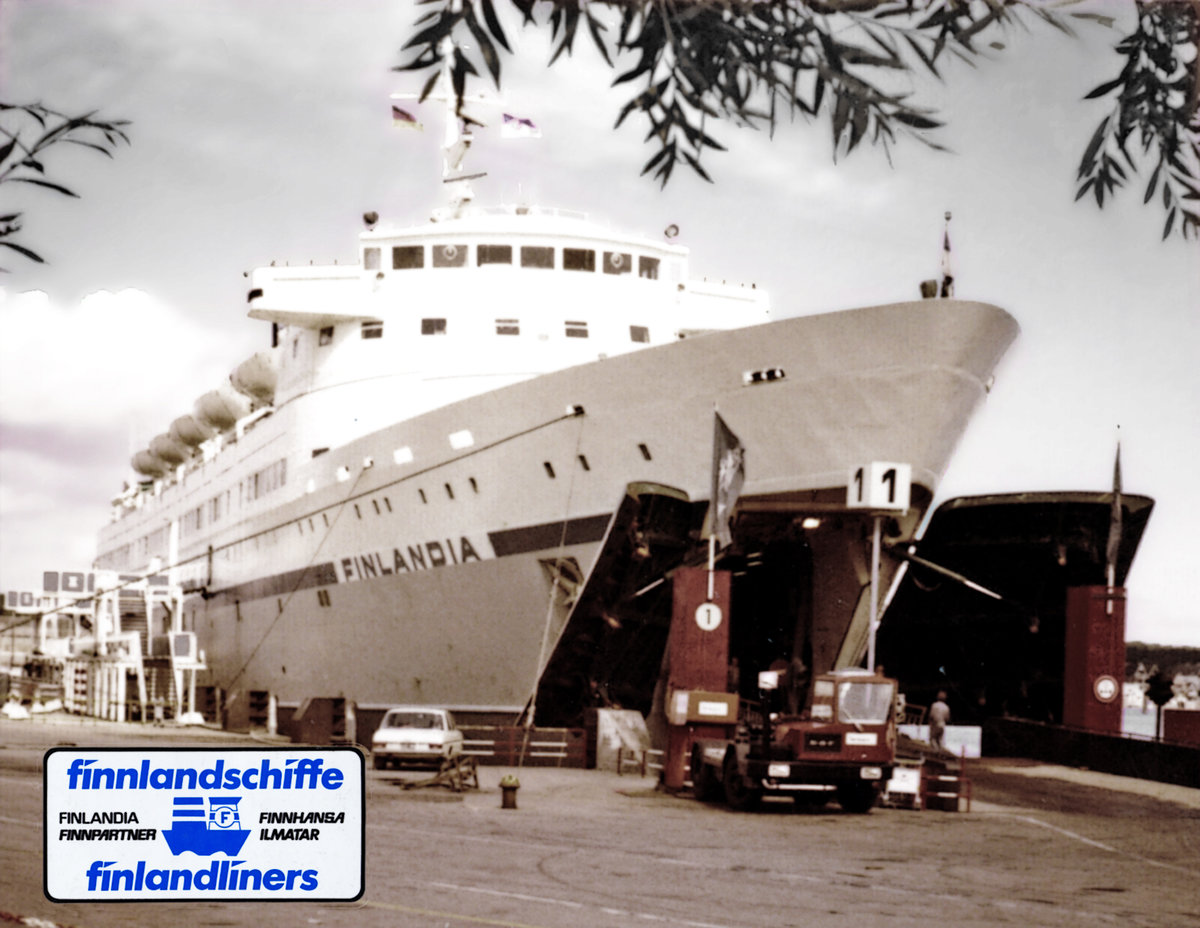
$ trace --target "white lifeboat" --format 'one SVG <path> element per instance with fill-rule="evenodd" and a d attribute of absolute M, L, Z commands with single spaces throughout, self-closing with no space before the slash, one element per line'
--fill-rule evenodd
<path fill-rule="evenodd" d="M 196 418 L 201 424 L 216 430 L 222 431 L 232 428 L 238 420 L 249 413 L 251 405 L 249 399 L 239 394 L 231 386 L 223 386 L 201 396 L 195 403 L 194 411 Z"/>
<path fill-rule="evenodd" d="M 230 381 L 234 389 L 261 404 L 268 405 L 273 404 L 277 378 L 277 372 L 272 352 L 260 351 L 237 366 L 230 374 Z"/>
<path fill-rule="evenodd" d="M 161 477 L 167 473 L 169 466 L 149 450 L 141 450 L 134 455 L 130 462 L 133 469 L 141 475 L 149 477 Z"/>
<path fill-rule="evenodd" d="M 177 443 L 192 448 L 197 447 L 214 435 L 214 430 L 200 423 L 193 415 L 188 414 L 175 419 L 172 423 L 168 433 L 170 438 Z"/>
<path fill-rule="evenodd" d="M 179 444 L 166 434 L 161 434 L 151 440 L 149 451 L 168 465 L 177 465 L 184 462 L 189 455 L 187 449 Z"/>

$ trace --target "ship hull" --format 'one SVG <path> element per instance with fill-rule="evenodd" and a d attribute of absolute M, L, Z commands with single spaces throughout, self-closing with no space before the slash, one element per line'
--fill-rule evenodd
<path fill-rule="evenodd" d="M 1016 324 L 1004 311 L 983 304 L 935 300 L 808 317 L 714 333 L 541 376 L 404 421 L 321 456 L 306 476 L 309 491 L 182 551 L 189 581 L 204 591 L 189 599 L 184 616 L 206 652 L 210 683 L 231 694 L 263 689 L 288 702 L 312 696 L 343 696 L 368 705 L 407 702 L 514 709 L 525 705 L 572 607 L 566 575 L 585 583 L 617 507 L 631 482 L 667 485 L 702 503 L 710 493 L 713 410 L 717 408 L 746 448 L 746 480 L 739 506 L 748 538 L 756 525 L 809 512 L 846 514 L 846 531 L 811 544 L 814 577 L 806 592 L 818 669 L 860 659 L 866 640 L 866 576 L 861 526 L 844 508 L 848 469 L 878 459 L 912 464 L 913 506 L 892 521 L 893 540 L 911 537 L 1000 358 L 1017 333 Z M 753 370 L 782 370 L 784 377 L 747 386 L 744 375 Z M 399 447 L 409 453 L 411 464 L 393 464 Z M 266 428 L 255 434 L 265 447 L 275 440 Z M 471 443 L 455 448 L 451 437 L 466 432 Z M 271 427 L 287 432 L 286 414 Z"/>

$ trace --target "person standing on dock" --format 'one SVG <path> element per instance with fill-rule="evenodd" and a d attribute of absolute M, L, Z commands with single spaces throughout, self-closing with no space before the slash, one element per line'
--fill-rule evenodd
<path fill-rule="evenodd" d="M 941 750 L 945 750 L 944 737 L 946 727 L 950 719 L 950 710 L 948 705 L 945 701 L 947 696 L 946 691 L 939 691 L 936 700 L 929 709 L 929 741 L 932 746 Z"/>

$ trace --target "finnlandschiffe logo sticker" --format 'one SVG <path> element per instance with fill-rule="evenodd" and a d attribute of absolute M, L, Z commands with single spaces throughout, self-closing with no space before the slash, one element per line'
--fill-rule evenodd
<path fill-rule="evenodd" d="M 51 901 L 352 901 L 363 895 L 365 863 L 365 766 L 362 754 L 352 747 L 185 749 L 71 748 L 52 748 L 44 757 L 44 892 Z"/>

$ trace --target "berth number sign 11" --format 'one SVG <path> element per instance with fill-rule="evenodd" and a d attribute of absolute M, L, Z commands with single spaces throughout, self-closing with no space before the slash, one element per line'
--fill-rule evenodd
<path fill-rule="evenodd" d="M 885 510 L 903 511 L 909 509 L 911 486 L 911 464 L 888 462 L 872 462 L 849 470 L 846 507 L 854 509 Z"/>

